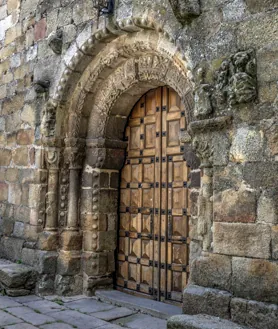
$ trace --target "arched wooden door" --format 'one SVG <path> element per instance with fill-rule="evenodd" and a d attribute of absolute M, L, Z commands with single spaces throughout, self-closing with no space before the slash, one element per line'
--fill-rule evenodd
<path fill-rule="evenodd" d="M 189 251 L 188 228 L 188 196 L 187 181 L 189 170 L 183 157 L 184 150 L 180 143 L 179 137 L 181 131 L 186 129 L 185 111 L 180 99 L 175 91 L 167 87 L 162 87 L 150 91 L 139 100 L 132 111 L 126 131 L 126 138 L 128 145 L 126 161 L 121 173 L 120 213 L 117 273 L 117 287 L 142 293 L 152 296 L 157 300 L 182 301 L 182 292 L 186 285 L 188 276 L 188 259 Z"/>

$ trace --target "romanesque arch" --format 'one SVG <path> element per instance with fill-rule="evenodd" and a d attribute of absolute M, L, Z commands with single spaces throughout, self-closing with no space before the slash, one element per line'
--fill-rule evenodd
<path fill-rule="evenodd" d="M 111 285 L 114 269 L 114 251 L 116 247 L 116 230 L 118 199 L 118 174 L 123 164 L 126 144 L 123 138 L 125 124 L 133 105 L 147 91 L 158 86 L 167 85 L 173 88 L 179 95 L 185 106 L 187 122 L 190 123 L 193 117 L 193 86 L 186 63 L 178 48 L 159 27 L 154 31 L 154 22 L 137 19 L 121 22 L 111 30 L 111 26 L 92 35 L 82 43 L 76 42 L 65 57 L 66 66 L 53 97 L 48 103 L 45 110 L 42 128 L 46 162 L 49 171 L 44 224 L 44 230 L 40 238 L 41 249 L 50 250 L 59 250 L 56 280 L 56 290 L 62 294 L 79 292 L 83 289 L 87 293 L 91 294 L 98 285 Z"/>

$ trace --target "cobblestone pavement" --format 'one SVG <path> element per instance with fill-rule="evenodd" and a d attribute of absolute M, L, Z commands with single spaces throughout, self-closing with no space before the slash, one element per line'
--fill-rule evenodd
<path fill-rule="evenodd" d="M 118 329 L 122 328 L 143 329 L 167 329 L 166 321 L 133 311 L 123 307 L 118 307 L 98 301 L 93 298 L 88 298 L 83 296 L 65 297 L 50 296 L 44 298 L 33 295 L 32 296 L 16 297 L 13 298 L 5 296 L 0 296 L 0 329 L 33 329 L 37 328 L 44 329 L 70 329 L 74 328 L 87 329 L 92 329 L 96 328 L 105 329 Z"/>

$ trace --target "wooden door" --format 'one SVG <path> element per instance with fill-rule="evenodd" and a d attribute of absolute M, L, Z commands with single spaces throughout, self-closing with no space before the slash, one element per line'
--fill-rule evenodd
<path fill-rule="evenodd" d="M 185 111 L 180 99 L 176 92 L 166 86 L 150 91 L 139 100 L 132 111 L 126 131 L 126 138 L 128 145 L 126 161 L 121 173 L 119 240 L 118 247 L 117 278 L 117 287 L 146 294 L 157 300 L 182 301 L 182 292 L 187 283 L 189 246 L 188 231 L 188 198 L 187 181 L 189 170 L 183 157 L 184 150 L 179 141 L 180 131 L 186 129 Z"/>

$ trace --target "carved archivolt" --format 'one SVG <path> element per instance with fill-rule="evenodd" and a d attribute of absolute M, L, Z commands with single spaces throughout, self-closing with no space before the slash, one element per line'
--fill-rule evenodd
<path fill-rule="evenodd" d="M 65 56 L 65 67 L 53 96 L 47 105 L 43 116 L 42 133 L 45 137 L 55 136 L 56 131 L 60 133 L 61 129 L 55 128 L 56 109 L 61 101 L 68 102 L 68 94 L 72 92 L 72 103 L 65 106 L 69 111 L 69 136 L 78 137 L 77 133 L 81 118 L 79 114 L 86 103 L 87 94 L 99 89 L 99 84 L 103 82 L 103 77 L 108 82 L 103 94 L 109 89 L 114 91 L 114 96 L 102 95 L 102 98 L 116 98 L 121 92 L 131 86 L 132 77 L 130 73 L 126 74 L 134 63 L 128 59 L 133 59 L 138 67 L 141 75 L 137 80 L 145 81 L 156 80 L 161 82 L 165 72 L 168 71 L 169 84 L 182 96 L 190 92 L 189 82 L 193 75 L 188 70 L 185 58 L 168 33 L 164 31 L 160 24 L 149 19 L 130 18 L 113 25 L 108 24 L 106 28 L 98 31 L 93 35 L 83 39 L 83 44 L 75 43 Z M 112 72 L 118 70 L 117 87 L 114 82 L 105 78 Z M 170 71 L 169 66 L 176 66 Z M 107 106 L 103 113 L 109 111 Z M 148 56 L 142 57 L 142 53 Z M 192 100 L 186 101 L 191 104 Z M 125 73 L 122 67 L 126 68 Z"/>

